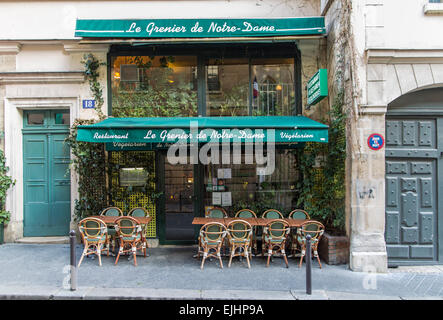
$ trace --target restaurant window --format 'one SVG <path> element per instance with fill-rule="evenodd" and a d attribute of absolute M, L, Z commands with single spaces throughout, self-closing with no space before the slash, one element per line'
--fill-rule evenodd
<path fill-rule="evenodd" d="M 253 59 L 251 65 L 253 82 L 252 107 L 254 116 L 279 115 L 277 116 L 292 115 L 295 102 L 294 69 L 294 59 Z"/>
<path fill-rule="evenodd" d="M 118 56 L 112 58 L 111 80 L 112 84 L 112 116 L 117 117 L 188 117 L 197 115 L 197 83 L 196 78 L 197 60 L 195 56 Z"/>
<path fill-rule="evenodd" d="M 206 91 L 207 89 L 206 98 L 207 116 L 246 116 L 249 112 L 249 70 L 248 59 L 209 59 L 208 63 L 206 67 L 207 80 Z"/>
<path fill-rule="evenodd" d="M 237 164 L 233 164 L 232 154 L 230 164 L 209 164 L 204 166 L 204 188 L 205 192 L 204 203 L 206 209 L 213 206 L 222 207 L 227 211 L 230 216 L 234 216 L 237 211 L 243 208 L 247 208 L 253 210 L 259 217 L 266 210 L 271 208 L 279 210 L 286 216 L 296 206 L 297 196 L 296 185 L 298 178 L 297 164 L 295 153 L 291 150 L 277 149 L 275 156 L 275 169 L 271 175 L 264 175 L 260 165 L 254 161 L 246 163 L 247 152 L 243 151 L 241 155 L 241 162 Z"/>

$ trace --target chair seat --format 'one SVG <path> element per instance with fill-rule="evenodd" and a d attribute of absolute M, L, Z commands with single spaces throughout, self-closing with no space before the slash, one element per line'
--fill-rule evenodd
<path fill-rule="evenodd" d="M 88 243 L 93 243 L 101 241 L 104 242 L 106 240 L 106 236 L 105 234 L 100 238 L 91 238 L 85 237 L 86 241 L 90 242 Z"/>
<path fill-rule="evenodd" d="M 264 239 L 265 242 L 278 243 L 280 243 L 284 240 L 282 239 L 274 239 L 270 238 L 267 236 L 265 236 Z"/>
<path fill-rule="evenodd" d="M 232 239 L 234 240 L 230 240 L 234 243 L 248 243 L 251 241 L 248 239 L 238 240 Z"/>
<path fill-rule="evenodd" d="M 306 238 L 305 237 L 297 236 L 297 238 L 296 238 L 299 243 L 304 243 L 306 242 Z M 311 238 L 311 243 L 314 243 L 318 241 L 318 239 L 316 238 L 312 239 Z"/>
<path fill-rule="evenodd" d="M 137 236 L 132 236 L 124 237 L 123 235 L 122 239 L 125 241 L 141 240 L 139 239 L 141 239 L 141 235 L 139 234 L 135 235 Z"/>

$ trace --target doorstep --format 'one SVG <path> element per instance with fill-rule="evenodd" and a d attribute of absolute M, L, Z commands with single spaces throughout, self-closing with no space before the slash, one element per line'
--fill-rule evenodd
<path fill-rule="evenodd" d="M 26 237 L 19 239 L 18 238 L 15 242 L 17 243 L 26 244 L 69 244 L 69 236 L 60 236 L 56 237 Z"/>

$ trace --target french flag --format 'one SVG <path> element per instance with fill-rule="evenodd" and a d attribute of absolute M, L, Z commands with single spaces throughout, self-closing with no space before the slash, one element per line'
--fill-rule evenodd
<path fill-rule="evenodd" d="M 253 86 L 253 98 L 257 98 L 259 93 L 259 88 L 258 83 L 256 77 L 254 77 Z"/>

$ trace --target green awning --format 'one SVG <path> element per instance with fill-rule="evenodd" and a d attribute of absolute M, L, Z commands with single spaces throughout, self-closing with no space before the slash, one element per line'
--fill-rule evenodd
<path fill-rule="evenodd" d="M 326 32 L 324 17 L 289 17 L 287 18 L 254 18 L 232 19 L 228 18 L 224 19 L 217 18 L 211 19 L 78 19 L 76 23 L 75 37 L 124 38 L 209 38 L 238 37 L 278 36 L 315 35 L 324 35 Z"/>
<path fill-rule="evenodd" d="M 238 142 L 242 143 L 257 142 L 291 143 L 300 142 L 328 142 L 328 126 L 303 116 L 280 116 L 252 117 L 246 116 L 244 117 L 172 117 L 144 118 L 109 118 L 95 124 L 78 126 L 77 140 L 86 142 L 107 143 L 172 143 L 181 142 L 185 143 L 196 142 L 200 143 L 213 142 Z"/>

